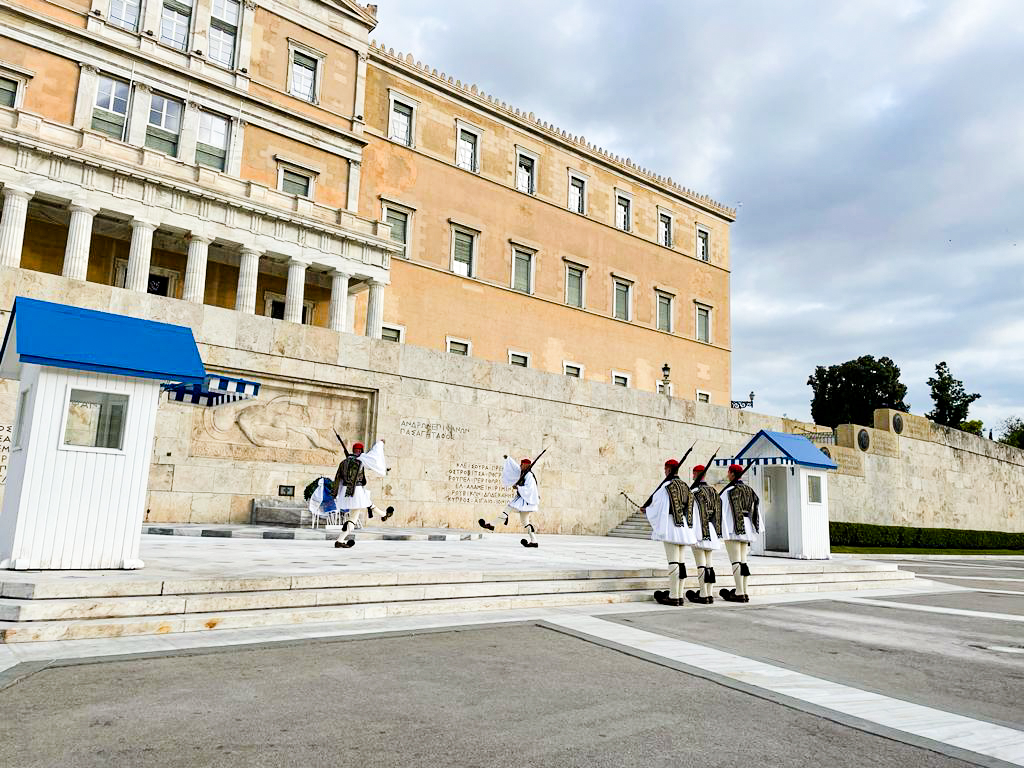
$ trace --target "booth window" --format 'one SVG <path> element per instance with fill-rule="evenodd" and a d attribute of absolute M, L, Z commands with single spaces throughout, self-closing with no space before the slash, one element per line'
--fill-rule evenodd
<path fill-rule="evenodd" d="M 809 475 L 807 479 L 808 485 L 808 502 L 818 504 L 822 503 L 822 485 L 820 476 L 813 475 Z"/>
<path fill-rule="evenodd" d="M 129 399 L 128 395 L 79 389 L 72 389 L 70 393 L 64 438 L 64 445 L 119 450 L 123 449 L 123 439 Z"/>

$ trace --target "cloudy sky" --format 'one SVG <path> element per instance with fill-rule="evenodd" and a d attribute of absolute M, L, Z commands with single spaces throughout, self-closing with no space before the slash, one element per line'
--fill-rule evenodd
<path fill-rule="evenodd" d="M 932 407 L 926 380 L 943 359 L 968 389 L 983 394 L 970 413 L 990 427 L 1024 411 L 1024 11 L 1019 0 L 914 1 L 712 0 L 379 0 L 379 40 L 527 111 L 739 209 L 732 233 L 733 395 L 757 392 L 757 411 L 809 418 L 810 389 L 805 382 L 815 365 L 838 363 L 863 354 L 888 355 L 901 367 L 912 412 L 925 413 Z"/>

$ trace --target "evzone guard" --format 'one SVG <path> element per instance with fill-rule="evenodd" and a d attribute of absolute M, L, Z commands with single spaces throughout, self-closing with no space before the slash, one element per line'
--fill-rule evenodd
<path fill-rule="evenodd" d="M 735 585 L 733 589 L 720 589 L 720 596 L 727 601 L 748 603 L 747 580 L 750 574 L 747 562 L 750 545 L 756 534 L 760 531 L 759 498 L 752 488 L 743 482 L 742 477 L 746 470 L 742 465 L 734 464 L 728 468 L 728 483 L 721 492 L 723 531 L 722 537 L 731 562 Z"/>
<path fill-rule="evenodd" d="M 368 517 L 372 518 L 374 509 L 370 494 L 366 487 L 366 469 L 383 476 L 388 473 L 383 450 L 385 441 L 381 439 L 374 444 L 369 452 L 364 452 L 364 444 L 358 442 L 353 444 L 351 453 L 341 442 L 346 456 L 339 464 L 332 487 L 335 493 L 335 502 L 343 517 L 342 530 L 347 533 L 350 528 L 359 529 L 363 527 L 360 517 L 360 511 L 366 509 Z M 348 548 L 355 545 L 355 537 L 348 537 L 344 540 L 338 539 L 335 543 L 336 547 Z M 381 521 L 386 521 L 394 512 L 393 507 L 389 507 L 381 516 Z"/>
<path fill-rule="evenodd" d="M 671 458 L 664 463 L 665 479 L 642 507 L 652 528 L 652 540 L 663 542 L 668 565 L 669 589 L 654 591 L 654 601 L 667 606 L 682 606 L 686 603 L 681 591 L 686 576 L 686 569 L 683 556 L 685 547 L 694 545 L 697 540 L 694 530 L 693 497 L 686 483 L 677 476 L 681 462 Z"/>
<path fill-rule="evenodd" d="M 698 580 L 699 590 L 686 590 L 686 598 L 695 603 L 706 604 L 713 604 L 712 585 L 717 582 L 712 562 L 712 553 L 722 548 L 717 534 L 722 532 L 722 501 L 717 491 L 705 481 L 707 469 L 714 461 L 714 455 L 707 465 L 695 465 L 692 471 L 693 480 L 691 491 L 694 498 L 693 533 L 696 540 L 690 547 L 698 570 Z"/>
<path fill-rule="evenodd" d="M 539 510 L 539 488 L 533 468 L 546 451 L 542 451 L 534 461 L 524 457 L 518 464 L 506 455 L 502 471 L 502 484 L 506 487 L 515 487 L 516 495 L 500 513 L 492 520 L 479 519 L 479 526 L 492 532 L 499 521 L 504 525 L 508 525 L 509 516 L 508 509 L 519 513 L 520 523 L 529 538 L 520 539 L 523 547 L 532 548 L 539 547 L 535 534 L 537 530 L 531 520 L 531 514 Z"/>

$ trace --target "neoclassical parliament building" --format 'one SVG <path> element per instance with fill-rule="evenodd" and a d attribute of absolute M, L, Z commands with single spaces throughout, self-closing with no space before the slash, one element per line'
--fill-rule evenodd
<path fill-rule="evenodd" d="M 735 211 L 458 79 L 372 41 L 377 8 L 339 0 L 8 0 L 0 10 L 0 265 L 10 274 L 48 273 L 65 281 L 64 299 L 72 304 L 94 284 L 120 288 L 113 305 L 131 314 L 133 292 L 157 294 L 185 303 L 203 304 L 490 361 L 651 392 L 663 388 L 663 364 L 670 364 L 672 397 L 730 405 L 729 227 Z"/>

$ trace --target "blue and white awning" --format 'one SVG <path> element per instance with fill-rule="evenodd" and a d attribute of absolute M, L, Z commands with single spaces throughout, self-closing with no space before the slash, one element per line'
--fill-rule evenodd
<path fill-rule="evenodd" d="M 261 383 L 218 375 L 208 374 L 201 383 L 189 383 L 165 384 L 162 388 L 167 392 L 169 401 L 208 407 L 214 407 L 238 401 L 252 399 L 258 396 Z"/>
<path fill-rule="evenodd" d="M 728 466 L 732 464 L 736 464 L 744 466 L 751 465 L 793 465 L 796 463 L 793 459 L 786 457 L 763 457 L 759 458 L 731 458 L 715 459 L 714 465 L 719 466 Z"/>

